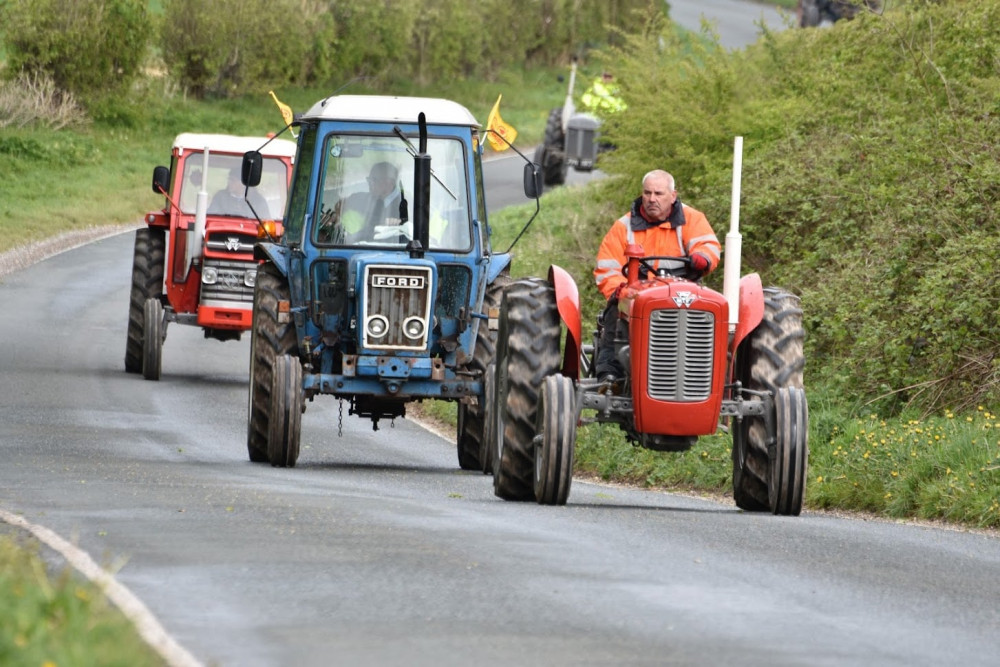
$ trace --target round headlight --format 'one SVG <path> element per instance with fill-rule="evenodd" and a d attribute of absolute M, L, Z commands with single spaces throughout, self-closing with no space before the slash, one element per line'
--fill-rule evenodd
<path fill-rule="evenodd" d="M 425 330 L 425 326 L 423 320 L 417 317 L 411 317 L 404 321 L 403 326 L 403 331 L 406 336 L 411 339 L 418 339 L 422 337 Z"/>
<path fill-rule="evenodd" d="M 253 288 L 255 285 L 256 273 L 256 269 L 249 269 L 244 274 L 244 284 L 246 287 Z"/>
<path fill-rule="evenodd" d="M 218 273 L 216 267 L 204 267 L 202 274 L 202 283 L 211 285 L 216 283 L 218 280 Z"/>
<path fill-rule="evenodd" d="M 388 329 L 388 321 L 384 316 L 376 315 L 369 318 L 366 324 L 366 331 L 369 336 L 373 338 L 379 338 L 385 335 Z"/>

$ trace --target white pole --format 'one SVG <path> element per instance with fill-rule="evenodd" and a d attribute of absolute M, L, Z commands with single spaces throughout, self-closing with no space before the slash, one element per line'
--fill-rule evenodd
<path fill-rule="evenodd" d="M 739 230 L 739 210 L 741 191 L 742 153 L 743 136 L 736 136 L 734 146 L 733 176 L 732 187 L 731 214 L 731 225 L 725 239 L 724 266 L 724 283 L 723 292 L 728 302 L 729 308 L 729 332 L 734 333 L 739 317 L 739 286 L 741 271 L 741 249 L 742 239 Z"/>

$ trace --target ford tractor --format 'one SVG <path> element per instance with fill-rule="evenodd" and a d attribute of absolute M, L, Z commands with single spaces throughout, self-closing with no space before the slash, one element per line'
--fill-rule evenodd
<path fill-rule="evenodd" d="M 688 450 L 702 437 L 727 429 L 732 437 L 733 494 L 737 506 L 745 510 L 799 515 L 805 487 L 808 451 L 808 408 L 803 386 L 803 323 L 798 298 L 783 289 L 764 287 L 756 272 L 740 277 L 741 239 L 738 228 L 739 170 L 743 138 L 737 138 L 732 227 L 726 238 L 723 294 L 689 278 L 689 258 L 648 256 L 635 243 L 627 248 L 626 287 L 619 300 L 619 323 L 603 323 L 616 328 L 615 355 L 627 372 L 623 380 L 611 382 L 593 377 L 599 329 L 592 345 L 582 345 L 578 289 L 568 273 L 553 265 L 546 280 L 515 280 L 505 289 L 499 311 L 496 362 L 487 368 L 486 402 L 492 402 L 492 419 L 485 431 L 487 446 L 492 448 L 494 494 L 506 500 L 534 500 L 542 504 L 565 505 L 570 492 L 577 426 L 586 423 L 616 423 L 629 441 L 642 448 L 672 452 Z"/>
<path fill-rule="evenodd" d="M 167 198 L 163 208 L 145 215 L 146 226 L 137 230 L 135 235 L 125 361 L 126 372 L 141 373 L 148 380 L 160 379 L 162 348 L 170 321 L 203 328 L 205 337 L 221 341 L 238 340 L 243 332 L 250 329 L 253 293 L 258 265 L 252 254 L 258 238 L 277 238 L 281 233 L 280 219 L 285 206 L 296 144 L 288 140 L 209 134 L 184 133 L 177 136 L 172 147 L 170 167 L 158 166 L 153 170 L 152 191 Z M 258 150 L 263 157 L 261 182 L 250 190 L 241 185 L 241 171 L 244 152 Z"/>
<path fill-rule="evenodd" d="M 321 100 L 290 123 L 298 127 L 298 150 L 282 238 L 257 243 L 256 255 L 261 261 L 254 292 L 247 430 L 249 460 L 279 467 L 295 466 L 300 450 L 302 417 L 308 403 L 323 394 L 340 400 L 339 433 L 345 404 L 348 414 L 370 420 L 377 431 L 380 420 L 405 417 L 408 404 L 426 399 L 458 402 L 458 466 L 483 472 L 491 469 L 484 441 L 484 372 L 494 358 L 497 308 L 509 276 L 510 254 L 491 251 L 482 168 L 483 137 L 478 122 L 464 106 L 443 99 L 354 95 L 337 95 Z M 541 176 L 525 156 L 524 194 L 537 200 Z M 244 162 L 250 186 L 260 171 L 260 155 L 249 154 Z"/>

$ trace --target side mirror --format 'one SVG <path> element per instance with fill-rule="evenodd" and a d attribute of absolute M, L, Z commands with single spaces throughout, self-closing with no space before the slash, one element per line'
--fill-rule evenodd
<path fill-rule="evenodd" d="M 168 168 L 164 166 L 158 166 L 154 168 L 152 180 L 152 189 L 154 193 L 166 195 L 169 189 L 170 177 L 170 172 Z"/>
<path fill-rule="evenodd" d="M 248 187 L 254 187 L 258 186 L 261 180 L 263 161 L 262 154 L 258 151 L 249 151 L 244 154 L 241 175 L 241 182 Z"/>
<path fill-rule="evenodd" d="M 524 190 L 526 197 L 533 199 L 538 199 L 541 195 L 543 191 L 543 176 L 539 167 L 533 163 L 529 163 L 524 166 L 523 177 Z"/>

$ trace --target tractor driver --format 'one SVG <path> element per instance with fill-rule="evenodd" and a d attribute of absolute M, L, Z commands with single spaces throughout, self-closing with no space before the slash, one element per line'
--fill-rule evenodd
<path fill-rule="evenodd" d="M 208 208 L 208 214 L 254 218 L 254 212 L 260 220 L 270 219 L 269 208 L 266 201 L 260 193 L 254 188 L 247 189 L 241 182 L 241 167 L 233 167 L 228 174 L 227 186 L 214 195 Z"/>
<path fill-rule="evenodd" d="M 721 246 L 704 213 L 682 203 L 678 198 L 673 176 L 664 170 L 652 170 L 642 178 L 642 195 L 633 201 L 630 211 L 616 221 L 603 239 L 597 254 L 597 262 L 594 274 L 598 288 L 608 300 L 607 306 L 598 318 L 603 327 L 598 346 L 595 368 L 596 377 L 610 384 L 624 377 L 626 371 L 615 357 L 615 337 L 627 337 L 627 330 L 619 331 L 618 304 L 620 292 L 628 282 L 622 270 L 626 260 L 625 249 L 630 244 L 639 244 L 648 256 L 688 257 L 690 261 L 688 278 L 698 280 L 718 267 L 721 255 Z"/>

